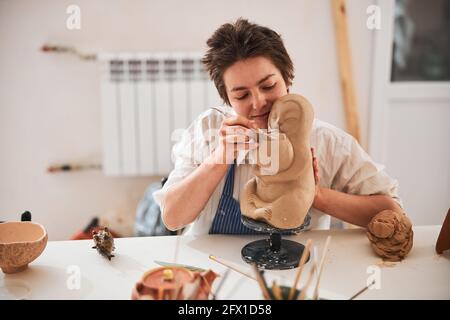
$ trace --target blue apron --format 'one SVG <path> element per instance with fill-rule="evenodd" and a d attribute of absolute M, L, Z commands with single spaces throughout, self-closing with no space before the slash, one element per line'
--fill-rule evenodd
<path fill-rule="evenodd" d="M 219 202 L 218 208 L 211 227 L 208 234 L 247 234 L 252 235 L 265 234 L 265 233 L 253 230 L 245 226 L 241 221 L 240 203 L 234 199 L 233 196 L 235 164 L 232 164 L 228 170 L 222 195 Z"/>

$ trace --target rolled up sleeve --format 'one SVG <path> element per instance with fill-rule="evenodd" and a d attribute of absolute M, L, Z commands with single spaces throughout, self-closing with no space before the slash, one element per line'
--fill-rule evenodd
<path fill-rule="evenodd" d="M 166 182 L 162 188 L 153 193 L 153 197 L 155 201 L 161 208 L 161 214 L 163 214 L 165 205 L 165 197 L 169 189 L 176 184 L 181 181 L 196 169 L 197 165 L 193 156 L 194 152 L 193 150 L 195 143 L 193 136 L 194 128 L 188 128 L 184 132 L 180 141 L 175 144 L 172 150 L 172 161 L 174 164 L 174 169 L 170 173 Z"/>
<path fill-rule="evenodd" d="M 334 145 L 336 149 L 332 154 L 335 155 L 334 168 L 334 178 L 330 188 L 350 194 L 363 195 L 385 195 L 389 196 L 393 199 L 403 208 L 401 200 L 398 194 L 398 181 L 390 177 L 385 170 L 384 166 L 373 161 L 352 136 L 346 134 L 340 137 Z"/>
<path fill-rule="evenodd" d="M 195 120 L 191 124 L 183 133 L 180 140 L 174 146 L 172 150 L 172 161 L 174 164 L 174 168 L 170 173 L 167 180 L 162 189 L 154 192 L 153 195 L 155 202 L 160 206 L 162 215 L 163 216 L 165 204 L 165 197 L 169 189 L 192 173 L 205 159 L 210 153 L 211 139 L 211 130 L 216 128 L 222 122 L 223 115 L 211 114 L 211 110 L 208 110 L 203 113 Z"/>

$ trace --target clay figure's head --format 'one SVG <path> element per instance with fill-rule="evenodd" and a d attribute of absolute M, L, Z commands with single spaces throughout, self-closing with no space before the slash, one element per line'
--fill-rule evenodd
<path fill-rule="evenodd" d="M 308 108 L 309 102 L 300 95 L 290 94 L 282 97 L 275 102 L 270 113 L 268 125 L 269 129 L 277 129 L 288 136 L 294 136 L 301 127 L 302 122 L 311 120 L 312 108 Z"/>

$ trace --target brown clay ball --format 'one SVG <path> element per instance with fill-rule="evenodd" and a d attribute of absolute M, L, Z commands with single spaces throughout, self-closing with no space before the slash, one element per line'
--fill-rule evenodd
<path fill-rule="evenodd" d="M 403 260 L 410 251 L 413 244 L 413 234 L 412 225 L 410 219 L 403 213 L 390 210 L 384 210 L 374 216 L 368 225 L 367 230 L 367 235 L 370 241 L 372 247 L 376 254 L 380 256 L 385 260 L 394 262 Z"/>

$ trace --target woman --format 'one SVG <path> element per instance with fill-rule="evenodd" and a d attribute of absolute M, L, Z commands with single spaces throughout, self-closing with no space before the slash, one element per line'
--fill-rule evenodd
<path fill-rule="evenodd" d="M 203 113 L 190 126 L 180 142 L 175 145 L 173 151 L 175 166 L 163 188 L 153 194 L 160 206 L 164 223 L 171 230 L 186 228 L 186 234 L 253 234 L 253 230 L 247 228 L 240 222 L 239 195 L 246 182 L 253 177 L 251 166 L 230 164 L 227 160 L 236 158 L 239 150 L 256 148 L 254 129 L 267 127 L 268 116 L 274 101 L 288 93 L 294 77 L 292 62 L 279 35 L 271 29 L 240 19 L 233 24 L 223 24 L 207 42 L 209 49 L 204 58 L 203 62 L 221 97 L 229 107 L 213 108 Z M 398 184 L 383 171 L 383 167 L 373 162 L 353 138 L 341 130 L 315 118 L 311 135 L 311 142 L 316 185 L 316 193 L 310 213 L 311 219 L 310 227 L 316 229 L 330 228 L 330 216 L 365 228 L 373 216 L 384 209 L 400 210 L 401 203 L 397 193 Z M 214 146 L 209 134 L 213 130 L 219 130 L 219 141 Z M 316 150 L 317 158 L 313 156 Z"/>

